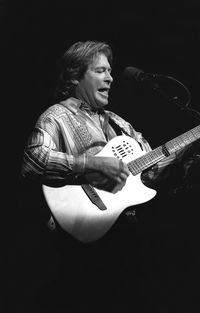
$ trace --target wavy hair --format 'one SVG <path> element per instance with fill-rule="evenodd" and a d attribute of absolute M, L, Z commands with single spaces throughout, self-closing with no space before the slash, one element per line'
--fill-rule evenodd
<path fill-rule="evenodd" d="M 57 86 L 55 92 L 55 97 L 59 100 L 63 100 L 73 95 L 74 94 L 74 90 L 76 86 L 75 80 L 80 80 L 83 78 L 86 71 L 89 65 L 96 56 L 100 53 L 105 54 L 108 59 L 108 63 L 112 64 L 113 54 L 112 56 L 112 51 L 110 46 L 104 42 L 94 41 L 88 41 L 82 42 L 80 41 L 73 44 L 64 54 L 60 60 L 59 65 L 59 73 L 57 82 Z"/>

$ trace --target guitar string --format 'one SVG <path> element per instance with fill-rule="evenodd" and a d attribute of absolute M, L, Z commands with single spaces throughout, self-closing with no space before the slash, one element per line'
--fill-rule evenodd
<path fill-rule="evenodd" d="M 131 174 L 135 175 L 139 173 L 166 157 L 162 150 L 162 145 L 154 150 L 133 161 L 128 164 L 129 170 L 133 173 Z M 169 150 L 170 154 L 174 152 L 199 138 L 200 138 L 200 132 L 199 134 L 200 126 L 198 126 L 193 129 L 178 137 L 166 143 L 167 149 Z"/>

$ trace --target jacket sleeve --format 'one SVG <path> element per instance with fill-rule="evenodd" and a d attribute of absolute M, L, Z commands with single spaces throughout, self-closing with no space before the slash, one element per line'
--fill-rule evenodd
<path fill-rule="evenodd" d="M 51 123 L 51 132 L 47 130 L 50 128 L 47 121 L 45 129 L 40 128 L 36 127 L 32 133 L 29 138 L 26 146 L 24 150 L 21 173 L 23 177 L 28 178 L 33 180 L 38 179 L 44 181 L 62 181 L 64 180 L 71 183 L 76 181 L 76 176 L 84 172 L 85 154 L 75 156 L 67 152 L 63 152 L 59 150 L 55 142 L 59 140 L 56 137 L 60 136 L 59 135 L 59 131 L 55 123 Z M 50 134 L 54 134 L 53 136 Z"/>

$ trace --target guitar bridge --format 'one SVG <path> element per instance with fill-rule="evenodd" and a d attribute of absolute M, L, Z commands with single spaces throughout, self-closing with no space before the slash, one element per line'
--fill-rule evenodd
<path fill-rule="evenodd" d="M 91 185 L 83 184 L 81 186 L 82 188 L 90 199 L 92 203 L 93 202 L 100 210 L 107 210 L 107 208 L 99 196 Z"/>

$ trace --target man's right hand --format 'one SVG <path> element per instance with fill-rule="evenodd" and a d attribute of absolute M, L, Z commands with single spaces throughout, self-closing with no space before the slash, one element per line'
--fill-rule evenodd
<path fill-rule="evenodd" d="M 86 179 L 94 186 L 101 187 L 105 187 L 103 186 L 109 185 L 109 181 L 113 186 L 113 183 L 117 184 L 121 184 L 124 185 L 126 181 L 126 180 L 130 173 L 128 167 L 125 163 L 118 159 L 113 157 L 88 156 L 85 168 Z"/>

